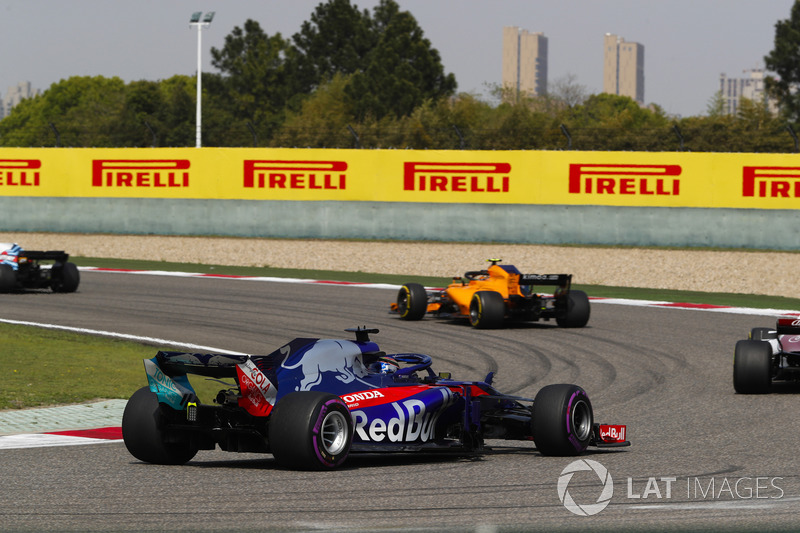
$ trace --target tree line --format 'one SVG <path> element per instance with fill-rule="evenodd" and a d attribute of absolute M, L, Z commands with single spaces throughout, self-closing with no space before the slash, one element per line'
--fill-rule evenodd
<path fill-rule="evenodd" d="M 511 150 L 519 149 L 750 152 L 798 152 L 795 125 L 800 114 L 799 93 L 769 77 L 767 86 L 780 103 L 781 113 L 773 116 L 764 103 L 742 100 L 736 115 L 724 115 L 721 93 L 709 99 L 707 115 L 681 118 L 668 116 L 657 104 L 642 108 L 630 98 L 607 94 L 590 94 L 570 76 L 552 83 L 549 95 L 537 97 L 511 94 L 495 85 L 489 99 L 457 91 L 455 75 L 446 72 L 440 58 L 410 12 L 401 10 L 395 0 L 382 0 L 372 11 L 360 10 L 347 0 L 330 0 L 320 4 L 290 39 L 265 33 L 257 21 L 249 20 L 226 36 L 222 49 L 211 48 L 212 65 L 220 72 L 202 74 L 202 146 Z M 54 84 L 39 96 L 21 101 L 0 124 L 0 146 L 143 147 L 174 147 L 195 146 L 196 77 L 177 75 L 164 80 L 123 82 L 120 78 L 72 77 Z M 800 80 L 800 61 L 794 56 L 800 48 L 800 0 L 796 1 L 790 19 L 776 23 L 776 48 L 766 59 L 767 67 L 783 80 Z"/>

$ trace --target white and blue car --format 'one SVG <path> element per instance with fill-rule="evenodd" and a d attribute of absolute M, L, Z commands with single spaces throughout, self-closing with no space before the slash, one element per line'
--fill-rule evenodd
<path fill-rule="evenodd" d="M 69 255 L 63 251 L 25 251 L 17 243 L 0 243 L 0 292 L 4 293 L 26 289 L 44 289 L 48 288 L 55 292 L 69 293 L 77 290 L 80 280 L 79 272 L 76 265 L 68 261 Z"/>

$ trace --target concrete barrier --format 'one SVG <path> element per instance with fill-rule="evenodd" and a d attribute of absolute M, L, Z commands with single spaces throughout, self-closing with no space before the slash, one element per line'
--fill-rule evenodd
<path fill-rule="evenodd" d="M 394 202 L 201 200 L 188 199 L 0 197 L 4 231 L 192 235 L 217 235 L 251 237 L 415 240 L 541 244 L 583 244 L 653 246 L 725 247 L 785 250 L 800 250 L 799 213 L 795 210 L 774 210 L 552 205 L 448 204 Z"/>

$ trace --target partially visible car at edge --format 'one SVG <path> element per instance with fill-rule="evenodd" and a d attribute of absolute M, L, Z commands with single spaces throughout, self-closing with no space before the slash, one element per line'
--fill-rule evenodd
<path fill-rule="evenodd" d="M 76 291 L 80 282 L 80 275 L 77 266 L 73 263 L 68 261 L 69 255 L 63 251 L 35 251 L 25 250 L 16 243 L 0 243 L 0 292 L 5 293 L 21 289 L 38 289 L 49 288 L 54 292 L 68 293 Z"/>
<path fill-rule="evenodd" d="M 771 392 L 773 382 L 794 381 L 800 380 L 800 317 L 778 317 L 774 328 L 764 327 L 752 328 L 746 340 L 740 340 L 735 344 L 733 373 L 733 381 L 735 392 L 742 394 L 761 394 Z"/>

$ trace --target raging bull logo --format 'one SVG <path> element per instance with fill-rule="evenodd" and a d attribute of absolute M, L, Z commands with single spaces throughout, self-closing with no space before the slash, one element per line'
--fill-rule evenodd
<path fill-rule="evenodd" d="M 92 160 L 92 183 L 93 187 L 164 188 L 189 187 L 189 176 L 190 160 Z"/>

